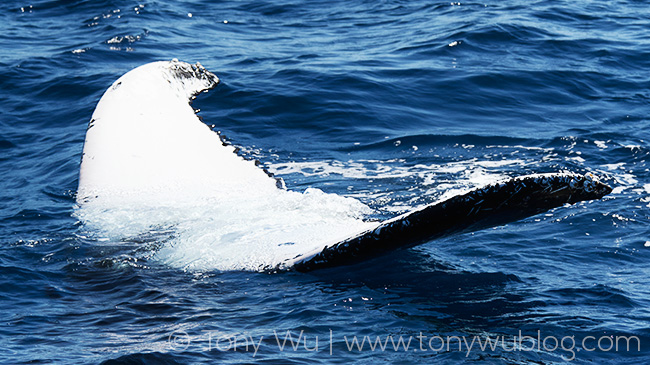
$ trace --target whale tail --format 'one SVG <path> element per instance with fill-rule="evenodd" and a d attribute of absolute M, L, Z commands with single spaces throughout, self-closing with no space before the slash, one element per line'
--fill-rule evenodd
<path fill-rule="evenodd" d="M 354 263 L 398 249 L 411 247 L 453 234 L 478 230 L 518 220 L 565 204 L 600 198 L 612 190 L 591 176 L 563 173 L 524 176 L 476 189 L 381 223 L 365 222 L 347 210 L 332 209 L 327 218 L 303 213 L 325 208 L 307 204 L 305 199 L 316 194 L 302 194 L 277 188 L 275 179 L 271 178 L 252 161 L 245 160 L 235 153 L 235 147 L 222 144 L 220 137 L 198 119 L 189 103 L 197 94 L 215 87 L 220 80 L 199 64 L 194 65 L 174 60 L 150 63 L 136 68 L 118 79 L 102 96 L 89 123 L 83 150 L 77 197 L 79 205 L 104 212 L 123 207 L 194 206 L 199 202 L 222 208 L 217 214 L 222 224 L 213 237 L 199 229 L 198 252 L 216 250 L 241 259 L 235 264 L 219 262 L 230 267 L 245 265 L 281 270 L 305 271 Z M 248 233 L 262 221 L 268 225 L 265 233 L 257 235 Z M 332 243 L 324 236 L 344 239 Z M 233 222 L 230 215 L 245 220 Z M 242 250 L 241 244 L 248 245 L 249 251 Z"/>

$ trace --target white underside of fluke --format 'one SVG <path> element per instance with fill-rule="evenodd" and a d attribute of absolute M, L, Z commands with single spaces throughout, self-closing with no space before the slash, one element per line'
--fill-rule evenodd
<path fill-rule="evenodd" d="M 217 78 L 203 69 L 180 62 L 155 62 L 137 68 L 118 79 L 103 95 L 94 112 L 86 136 L 80 172 L 78 201 L 107 197 L 131 200 L 149 199 L 158 196 L 163 199 L 173 196 L 181 199 L 186 195 L 194 197 L 198 194 L 214 197 L 243 193 L 250 194 L 268 194 L 276 191 L 275 181 L 268 176 L 251 161 L 247 161 L 236 155 L 232 146 L 223 146 L 218 135 L 198 119 L 189 103 L 191 97 L 216 85 Z M 192 72 L 205 77 L 201 78 L 193 76 Z"/>

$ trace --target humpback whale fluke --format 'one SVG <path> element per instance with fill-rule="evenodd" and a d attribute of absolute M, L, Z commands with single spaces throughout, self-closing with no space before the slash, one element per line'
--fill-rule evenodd
<path fill-rule="evenodd" d="M 321 199 L 317 193 L 303 194 L 279 188 L 277 182 L 255 164 L 237 155 L 233 146 L 223 144 L 219 136 L 199 120 L 189 103 L 198 94 L 216 87 L 220 79 L 200 65 L 173 60 L 148 63 L 121 76 L 101 97 L 89 123 L 82 155 L 77 202 L 82 207 L 98 206 L 100 212 L 112 211 L 114 207 L 163 206 L 189 205 L 193 211 L 198 200 L 221 209 L 232 209 L 238 222 L 228 229 L 228 222 L 233 222 L 230 211 L 214 221 L 222 224 L 217 235 L 201 232 L 198 238 L 185 241 L 207 241 L 189 261 L 194 264 L 206 252 L 219 252 L 216 256 L 233 255 L 226 262 L 231 267 L 262 268 L 269 271 L 306 271 L 358 262 L 398 249 L 411 247 L 453 234 L 478 230 L 522 219 L 568 203 L 598 199 L 610 193 L 612 189 L 592 176 L 563 172 L 518 177 L 478 188 L 380 223 L 361 221 L 355 214 L 335 209 L 325 218 L 314 213 L 314 199 Z M 247 233 L 261 220 L 271 226 L 279 222 L 268 218 L 289 215 L 278 229 L 270 229 L 259 235 Z M 249 251 L 243 252 L 241 244 L 251 244 L 250 251 L 259 255 L 247 265 L 231 262 L 243 259 Z M 335 200 L 354 200 L 320 192 L 322 199 Z M 309 231 L 304 234 L 295 234 L 299 228 Z M 219 240 L 216 248 L 210 245 L 211 240 Z"/>

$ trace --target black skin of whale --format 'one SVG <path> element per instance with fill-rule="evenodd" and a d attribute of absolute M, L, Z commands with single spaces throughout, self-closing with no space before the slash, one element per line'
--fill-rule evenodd
<path fill-rule="evenodd" d="M 319 254 L 299 258 L 289 267 L 278 267 L 273 271 L 295 271 L 304 272 L 337 266 L 354 264 L 399 249 L 409 248 L 424 243 L 451 235 L 475 231 L 508 223 L 541 213 L 553 208 L 582 201 L 599 199 L 613 191 L 610 187 L 594 179 L 589 175 L 560 173 L 524 176 L 493 184 L 445 200 L 385 222 L 378 227 L 325 248 Z"/>

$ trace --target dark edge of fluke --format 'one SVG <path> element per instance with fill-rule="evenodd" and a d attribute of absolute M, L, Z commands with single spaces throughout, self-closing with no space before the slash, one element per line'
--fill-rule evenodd
<path fill-rule="evenodd" d="M 571 173 L 552 173 L 522 176 L 485 186 L 397 217 L 386 221 L 376 228 L 327 247 L 318 253 L 300 256 L 276 267 L 273 271 L 294 271 L 305 272 L 337 266 L 354 264 L 399 249 L 410 248 L 437 239 L 456 234 L 471 232 L 501 225 L 535 215 L 566 204 L 572 204 L 583 201 L 600 199 L 612 191 L 609 186 L 599 181 L 591 174 L 583 175 Z"/>
<path fill-rule="evenodd" d="M 198 61 L 196 64 L 182 63 L 176 59 L 172 59 L 170 69 L 178 79 L 192 79 L 194 78 L 207 81 L 210 86 L 201 90 L 196 91 L 190 98 L 189 103 L 191 104 L 199 94 L 206 93 L 215 88 L 221 83 L 221 80 L 214 74 L 206 69 Z M 287 189 L 283 179 L 276 176 L 266 168 L 262 166 L 261 161 L 240 154 L 240 148 L 235 146 L 235 153 L 239 156 L 247 160 L 252 160 L 259 167 L 270 177 L 275 179 L 277 187 L 281 189 Z M 231 144 L 227 139 L 227 138 L 221 131 L 215 130 L 214 131 L 219 137 L 223 145 L 227 146 Z M 195 111 L 195 113 L 201 122 L 203 122 L 203 118 Z M 213 130 L 214 126 L 208 126 Z"/>

